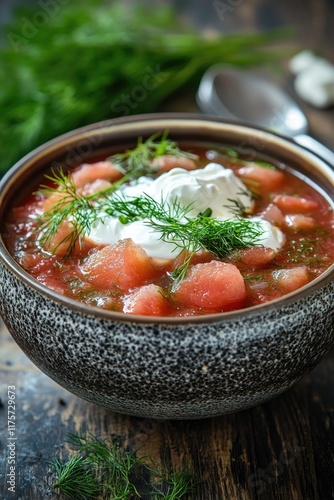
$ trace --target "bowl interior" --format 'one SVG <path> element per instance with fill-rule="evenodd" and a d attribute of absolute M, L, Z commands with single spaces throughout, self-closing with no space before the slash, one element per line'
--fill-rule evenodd
<path fill-rule="evenodd" d="M 194 114 L 159 114 L 117 119 L 91 125 L 74 131 L 57 138 L 40 147 L 26 156 L 13 167 L 2 180 L 1 187 L 0 215 L 1 227 L 1 255 L 6 264 L 22 279 L 45 294 L 59 301 L 64 301 L 73 307 L 91 310 L 95 314 L 114 316 L 123 318 L 123 314 L 106 311 L 96 311 L 96 309 L 59 296 L 53 292 L 40 285 L 16 264 L 6 248 L 6 217 L 12 206 L 17 204 L 27 196 L 28 192 L 40 184 L 47 170 L 61 165 L 65 170 L 83 163 L 106 157 L 114 152 L 130 148 L 136 145 L 138 137 L 146 138 L 158 132 L 169 131 L 169 137 L 190 148 L 217 145 L 234 147 L 251 157 L 269 159 L 276 164 L 288 165 L 296 171 L 299 176 L 308 178 L 334 207 L 334 173 L 326 163 L 306 149 L 285 138 L 262 129 Z M 250 313 L 252 309 L 263 307 L 273 307 L 276 302 L 286 302 L 302 292 L 298 290 L 280 299 L 260 306 L 256 306 L 241 311 L 221 314 L 230 316 Z M 314 288 L 328 282 L 333 274 L 333 265 L 324 274 L 301 289 L 310 291 Z M 169 318 L 168 321 L 190 321 L 185 318 Z M 143 318 L 135 317 L 132 319 L 142 321 Z M 202 317 L 197 321 L 203 321 Z"/>

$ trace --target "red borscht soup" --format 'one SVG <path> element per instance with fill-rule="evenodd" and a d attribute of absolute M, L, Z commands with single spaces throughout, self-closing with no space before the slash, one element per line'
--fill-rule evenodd
<path fill-rule="evenodd" d="M 200 148 L 185 151 L 163 134 L 138 143 L 137 147 L 93 163 L 80 165 L 68 172 L 56 168 L 46 176 L 45 182 L 26 198 L 25 202 L 12 209 L 8 222 L 8 245 L 17 262 L 38 281 L 58 293 L 89 305 L 134 315 L 186 317 L 237 310 L 272 301 L 300 288 L 316 278 L 334 262 L 333 212 L 329 202 L 313 184 L 285 165 L 275 165 L 267 161 L 250 159 L 231 148 Z"/>

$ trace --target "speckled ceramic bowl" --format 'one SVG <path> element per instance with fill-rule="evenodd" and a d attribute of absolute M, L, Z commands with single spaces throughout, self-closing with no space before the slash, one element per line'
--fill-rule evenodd
<path fill-rule="evenodd" d="M 333 198 L 334 173 L 324 162 L 293 142 L 264 131 L 197 115 L 151 115 L 116 120 L 90 126 L 70 133 L 54 140 L 36 150 L 21 160 L 2 181 L 0 214 L 2 238 L 0 244 L 0 312 L 9 330 L 20 347 L 39 368 L 58 383 L 78 396 L 121 413 L 164 419 L 188 419 L 209 417 L 246 408 L 274 397 L 287 389 L 315 366 L 333 342 L 334 300 L 333 267 L 310 284 L 276 301 L 242 311 L 191 318 L 159 318 L 130 316 L 99 310 L 60 296 L 41 285 L 26 273 L 11 257 L 4 242 L 6 213 L 12 202 L 18 200 L 29 185 L 38 183 L 44 168 L 57 163 L 73 165 L 110 150 L 115 145 L 135 145 L 138 136 L 147 136 L 157 131 L 168 129 L 172 138 L 196 145 L 205 142 L 236 145 L 288 162 L 315 181 L 329 198 Z"/>

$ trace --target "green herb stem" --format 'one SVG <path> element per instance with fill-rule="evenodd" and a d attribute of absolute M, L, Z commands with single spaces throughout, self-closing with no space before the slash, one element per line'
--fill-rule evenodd
<path fill-rule="evenodd" d="M 206 38 L 191 31 L 188 26 L 178 20 L 172 7 L 168 5 L 160 5 L 158 9 L 149 9 L 137 4 L 129 9 L 126 3 L 119 0 L 109 5 L 102 0 L 86 0 L 84 12 L 80 0 L 73 0 L 66 5 L 62 5 L 54 16 L 50 16 L 46 25 L 38 28 L 31 38 L 22 35 L 22 19 L 33 20 L 35 9 L 19 10 L 14 16 L 14 20 L 6 30 L 8 44 L 0 50 L 0 102 L 2 123 L 0 134 L 1 157 L 0 162 L 0 175 L 4 173 L 14 162 L 37 146 L 63 133 L 88 124 L 115 117 L 156 111 L 159 105 L 176 91 L 195 88 L 203 72 L 211 65 L 217 63 L 245 66 L 266 62 L 271 64 L 282 55 L 276 47 L 269 50 L 267 45 L 279 38 L 285 38 L 287 33 L 243 34 L 218 36 L 213 39 Z M 141 94 L 135 94 L 139 87 Z"/>
<path fill-rule="evenodd" d="M 193 473 L 187 469 L 181 469 L 174 471 L 168 471 L 157 464 L 149 457 L 136 458 L 135 454 L 120 447 L 116 439 L 100 439 L 91 434 L 86 437 L 78 434 L 69 434 L 69 443 L 78 449 L 74 456 L 66 463 L 62 463 L 58 458 L 51 463 L 57 475 L 57 480 L 52 486 L 57 489 L 68 498 L 83 500 L 94 498 L 101 498 L 109 500 L 128 500 L 141 498 L 140 490 L 135 485 L 141 473 L 150 474 L 153 479 L 152 484 L 148 485 L 151 493 L 150 499 L 183 500 L 193 489 Z"/>
<path fill-rule="evenodd" d="M 52 486 L 57 489 L 68 498 L 83 500 L 93 498 L 102 491 L 102 489 L 96 477 L 96 469 L 93 463 L 86 458 L 79 454 L 75 454 L 68 462 L 64 464 L 57 458 L 51 464 L 55 469 L 58 479 Z"/>

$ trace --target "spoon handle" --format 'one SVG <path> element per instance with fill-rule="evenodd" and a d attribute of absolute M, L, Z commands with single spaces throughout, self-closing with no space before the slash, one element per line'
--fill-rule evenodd
<path fill-rule="evenodd" d="M 330 149 L 323 145 L 313 138 L 305 134 L 301 134 L 294 136 L 294 140 L 299 144 L 307 148 L 318 155 L 329 163 L 331 167 L 334 167 L 334 153 Z"/>

